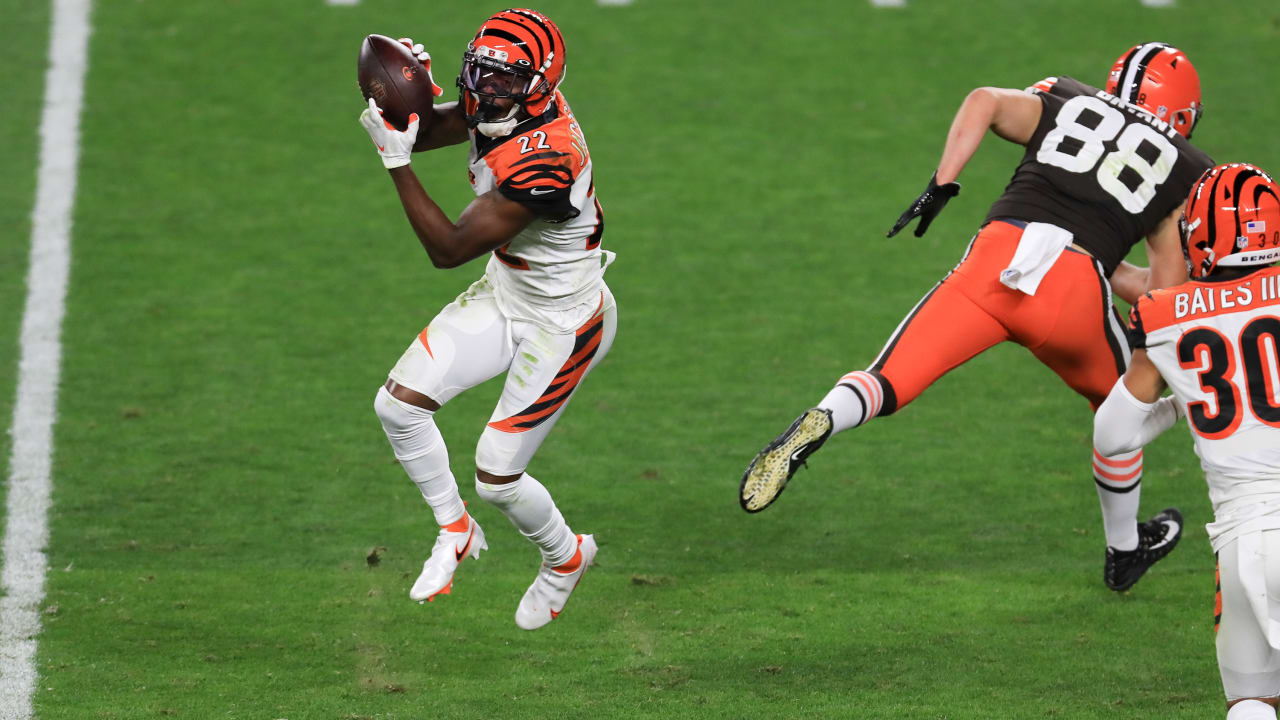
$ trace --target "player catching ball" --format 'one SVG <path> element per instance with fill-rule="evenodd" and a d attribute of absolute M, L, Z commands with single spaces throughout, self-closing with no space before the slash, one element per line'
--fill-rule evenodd
<path fill-rule="evenodd" d="M 1003 195 L 995 202 L 959 264 L 910 311 L 869 368 L 845 374 L 825 397 L 755 457 L 740 482 L 740 502 L 746 511 L 757 512 L 772 503 L 802 463 L 832 435 L 900 410 L 944 374 L 1000 342 L 1011 341 L 1023 345 L 1096 409 L 1127 365 L 1130 356 L 1122 323 L 1112 304 L 1112 288 L 1129 303 L 1150 288 L 1180 283 L 1185 277 L 1177 226 L 1181 203 L 1191 185 L 1213 162 L 1187 141 L 1202 111 L 1197 71 L 1182 52 L 1163 43 L 1147 43 L 1128 50 L 1112 67 L 1105 92 L 1068 77 L 1049 77 L 1024 90 L 981 87 L 969 93 L 953 120 L 938 167 L 927 187 L 887 234 L 892 237 L 918 216 L 917 238 L 961 187 L 956 180 L 988 131 L 1027 149 Z M 1172 508 L 1139 525 L 1137 519 L 1142 452 L 1106 453 L 1094 450 L 1092 466 L 1106 533 L 1105 584 L 1117 592 L 1130 588 L 1148 568 L 1172 549 L 1181 535 L 1181 515 Z M 1146 237 L 1150 270 L 1122 262 L 1131 248 Z"/>
<path fill-rule="evenodd" d="M 1095 415 L 1094 445 L 1106 454 L 1137 451 L 1182 416 L 1188 417 L 1196 452 L 1206 476 L 1215 519 L 1205 527 L 1219 563 L 1217 654 L 1230 720 L 1275 720 L 1280 684 L 1280 267 L 1280 186 L 1257 167 L 1240 163 L 1216 166 L 1202 176 L 1185 203 L 1184 239 L 1191 281 L 1142 296 L 1131 311 L 1132 363 Z M 1173 397 L 1160 398 L 1166 386 L 1173 390 Z"/>
<path fill-rule="evenodd" d="M 542 564 L 515 611 L 516 625 L 532 631 L 557 617 L 598 551 L 593 536 L 573 533 L 544 485 L 524 471 L 583 379 L 608 353 L 616 333 L 616 306 L 602 274 L 612 254 L 602 251 L 603 218 L 592 181 L 592 165 L 584 135 L 558 86 L 565 73 L 565 40 L 548 17 L 528 9 L 511 9 L 487 18 L 466 49 L 459 79 L 460 101 L 435 105 L 425 125 L 413 116 L 405 132 L 384 121 L 373 101 L 361 117 L 393 181 L 410 223 L 435 267 L 452 268 L 491 252 L 484 276 L 436 315 L 411 343 L 376 394 L 375 409 L 396 456 L 433 511 L 439 530 L 434 546 L 409 594 L 421 602 L 450 591 L 458 563 L 488 547 L 481 527 L 466 510 L 450 467 L 446 444 L 434 421 L 435 412 L 456 395 L 505 372 L 507 381 L 476 449 L 475 493 L 500 510 L 541 552 Z M 454 222 L 432 201 L 410 166 L 410 152 L 469 142 L 469 179 L 477 196 Z M 423 49 L 405 40 L 416 54 Z"/>

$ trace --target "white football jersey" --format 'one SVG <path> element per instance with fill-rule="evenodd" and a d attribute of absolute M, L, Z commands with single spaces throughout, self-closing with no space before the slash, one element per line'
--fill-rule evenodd
<path fill-rule="evenodd" d="M 1217 521 L 1208 528 L 1216 548 L 1228 539 L 1223 533 L 1241 530 L 1247 521 L 1255 528 L 1263 515 L 1268 528 L 1280 525 L 1280 476 L 1280 267 L 1267 267 L 1232 281 L 1194 281 L 1146 294 L 1131 311 L 1131 340 L 1135 348 L 1144 348 L 1182 406 L 1208 483 Z"/>
<path fill-rule="evenodd" d="M 469 166 L 470 181 L 477 196 L 494 190 L 534 211 L 538 217 L 508 243 L 494 252 L 486 270 L 504 307 L 523 319 L 570 329 L 582 323 L 577 314 L 595 312 L 599 301 L 605 262 L 601 245 L 604 227 L 603 214 L 594 191 L 591 160 L 585 138 L 562 94 L 557 91 L 554 103 L 542 117 L 523 122 L 511 136 L 489 140 L 473 130 Z"/>

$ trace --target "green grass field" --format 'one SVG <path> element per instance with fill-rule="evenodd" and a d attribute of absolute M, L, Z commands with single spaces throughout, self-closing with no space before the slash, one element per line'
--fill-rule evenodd
<path fill-rule="evenodd" d="M 568 43 L 566 93 L 592 147 L 620 318 L 618 340 L 531 465 L 577 531 L 597 534 L 601 555 L 561 619 L 535 634 L 516 629 L 511 616 L 538 563 L 537 551 L 471 489 L 473 448 L 500 388 L 495 382 L 458 397 L 438 414 L 462 488 L 493 549 L 460 569 L 451 596 L 421 607 L 406 596 L 436 533 L 429 511 L 395 462 L 372 409 L 373 394 L 400 353 L 436 311 L 482 273 L 482 260 L 449 272 L 431 268 L 361 127 L 354 61 L 364 34 L 411 35 L 432 50 L 449 99 L 464 43 L 497 4 L 370 1 L 344 8 L 313 0 L 202 1 L 100 0 L 94 9 L 56 444 L 49 567 L 35 702 L 40 720 L 152 718 L 949 718 L 1218 718 L 1223 704 L 1213 648 L 1213 559 L 1202 525 L 1212 518 L 1202 476 L 1184 429 L 1169 432 L 1147 451 L 1143 515 L 1177 504 L 1190 523 L 1184 544 L 1126 595 L 1101 584 L 1104 543 L 1089 462 L 1092 425 L 1087 405 L 1019 346 L 1000 347 L 952 373 L 902 413 L 833 439 L 774 508 L 752 517 L 737 508 L 737 479 L 751 456 L 846 371 L 866 366 L 909 308 L 954 264 L 1022 152 L 991 137 L 961 178 L 965 189 L 922 239 L 883 234 L 929 179 L 956 106 L 977 85 L 1023 87 L 1051 74 L 1102 84 L 1113 58 L 1136 42 L 1161 39 L 1182 47 L 1199 67 L 1207 111 L 1194 139 L 1214 157 L 1280 169 L 1276 130 L 1280 7 L 1268 1 L 1181 0 L 1175 8 L 1145 9 L 1138 1 L 912 0 L 907 9 L 878 9 L 863 1 L 639 0 L 630 8 L 551 0 L 537 6 L 560 24 Z M 49 12 L 46 2 L 0 1 L 7 109 L 0 117 L 0 272 L 0 412 L 11 414 Z M 415 157 L 421 181 L 453 218 L 470 199 L 463 146 Z"/>

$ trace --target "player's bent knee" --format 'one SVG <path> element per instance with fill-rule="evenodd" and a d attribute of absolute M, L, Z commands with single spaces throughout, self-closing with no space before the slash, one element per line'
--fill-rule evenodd
<path fill-rule="evenodd" d="M 477 444 L 475 462 L 477 470 L 498 478 L 518 476 L 523 473 L 536 448 L 535 435 L 531 433 L 514 433 L 498 430 L 492 427 L 486 427 Z"/>
<path fill-rule="evenodd" d="M 502 506 L 508 505 L 518 497 L 521 487 L 521 481 L 524 476 L 523 472 L 504 482 L 495 483 L 484 479 L 479 471 L 476 477 L 475 490 L 479 498 L 491 504 Z"/>
<path fill-rule="evenodd" d="M 435 445 L 442 441 L 435 426 L 432 412 L 405 402 L 395 397 L 384 387 L 380 387 L 375 397 L 374 409 L 399 459 L 404 460 L 419 456 L 434 449 Z"/>

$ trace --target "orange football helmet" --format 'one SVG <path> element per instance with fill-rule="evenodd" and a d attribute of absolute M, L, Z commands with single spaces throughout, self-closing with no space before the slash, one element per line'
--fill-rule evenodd
<path fill-rule="evenodd" d="M 522 109 L 530 116 L 540 115 L 553 100 L 555 92 L 565 73 L 565 47 L 563 37 L 557 26 L 546 16 L 530 9 L 509 9 L 490 16 L 481 26 L 464 53 L 462 68 L 457 81 L 465 116 L 470 127 L 478 127 L 484 134 L 495 137 L 509 134 L 518 121 L 517 110 Z M 496 102 L 499 98 L 511 98 L 514 102 L 508 107 Z"/>
<path fill-rule="evenodd" d="M 1280 259 L 1280 188 L 1270 176 L 1257 167 L 1242 162 L 1215 166 L 1204 172 L 1193 187 L 1187 199 L 1180 224 L 1184 251 L 1191 278 L 1203 278 L 1219 268 L 1270 264 Z"/>
<path fill-rule="evenodd" d="M 1181 50 L 1161 42 L 1152 42 L 1135 46 L 1119 57 L 1112 66 L 1105 89 L 1109 93 L 1128 103 L 1142 108 L 1168 123 L 1188 140 L 1203 111 L 1200 84 L 1197 71 L 1185 54 Z"/>

